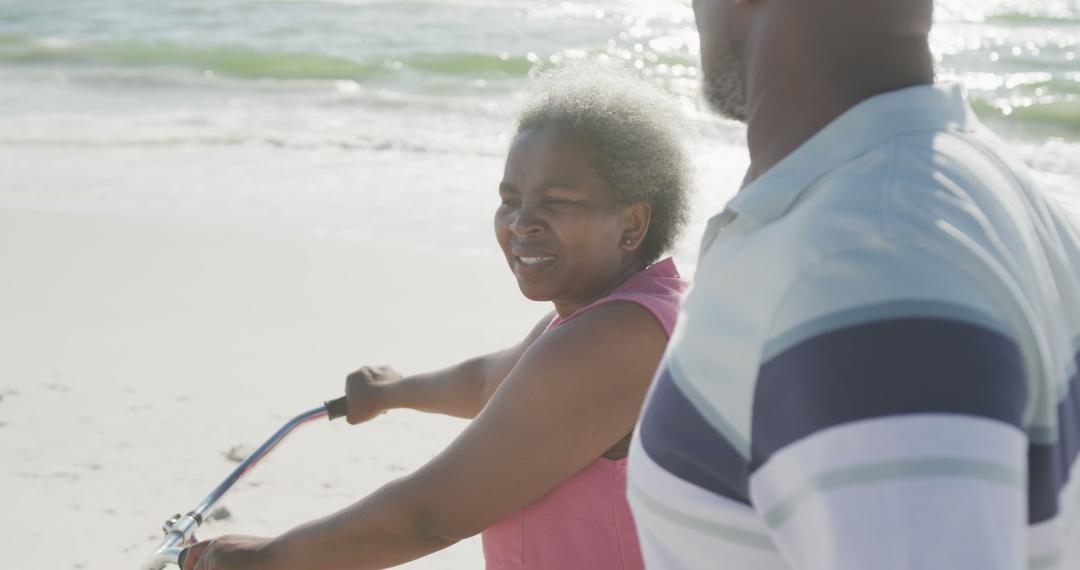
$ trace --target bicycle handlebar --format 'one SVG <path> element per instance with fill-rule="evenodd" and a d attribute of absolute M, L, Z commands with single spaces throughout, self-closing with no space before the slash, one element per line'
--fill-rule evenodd
<path fill-rule="evenodd" d="M 194 533 L 202 523 L 204 516 L 239 479 L 277 446 L 287 435 L 300 426 L 323 417 L 333 420 L 345 416 L 347 408 L 345 396 L 325 402 L 323 406 L 305 412 L 288 421 L 264 443 L 229 474 L 196 508 L 185 515 L 176 515 L 168 520 L 163 527 L 166 536 L 142 566 L 142 570 L 161 570 L 170 564 L 182 567 L 189 545 L 194 542 Z"/>
<path fill-rule="evenodd" d="M 328 418 L 330 421 L 346 416 L 347 412 L 347 396 L 343 396 L 336 399 L 325 402 L 324 406 L 327 412 Z"/>

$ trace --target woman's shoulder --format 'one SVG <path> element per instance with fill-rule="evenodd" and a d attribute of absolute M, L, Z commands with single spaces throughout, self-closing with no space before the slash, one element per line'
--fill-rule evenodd
<path fill-rule="evenodd" d="M 682 278 L 672 257 L 667 257 L 648 266 L 634 275 L 615 291 L 627 291 L 658 294 L 663 295 L 674 291 L 680 293 L 686 289 L 688 282 Z"/>
<path fill-rule="evenodd" d="M 533 346 L 543 346 L 545 351 L 549 351 L 567 356 L 578 353 L 595 354 L 595 347 L 611 345 L 633 345 L 644 346 L 652 344 L 666 345 L 670 333 L 654 312 L 643 303 L 628 298 L 614 300 L 593 306 L 589 311 L 582 312 L 554 327 L 537 339 Z"/>
<path fill-rule="evenodd" d="M 674 328 L 684 292 L 689 283 L 681 278 L 672 259 L 667 258 L 646 268 L 633 276 L 613 292 L 577 313 L 582 314 L 593 311 L 604 305 L 636 305 L 642 308 L 660 323 L 668 337 Z"/>

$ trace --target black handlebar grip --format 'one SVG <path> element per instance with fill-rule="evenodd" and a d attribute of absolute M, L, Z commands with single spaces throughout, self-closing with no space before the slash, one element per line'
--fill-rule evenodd
<path fill-rule="evenodd" d="M 332 420 L 347 416 L 347 399 L 346 395 L 341 397 L 324 403 L 328 416 L 328 420 Z"/>
<path fill-rule="evenodd" d="M 178 563 L 179 568 L 183 568 L 187 557 L 190 551 L 190 547 L 183 548 L 178 556 L 178 560 L 177 565 Z"/>

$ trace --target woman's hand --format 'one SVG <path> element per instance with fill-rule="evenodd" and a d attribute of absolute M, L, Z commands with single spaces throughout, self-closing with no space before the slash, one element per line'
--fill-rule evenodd
<path fill-rule="evenodd" d="M 266 547 L 271 539 L 258 537 L 235 535 L 226 535 L 207 541 L 201 542 L 191 547 L 185 560 L 183 570 L 268 570 L 272 569 Z"/>
<path fill-rule="evenodd" d="M 377 367 L 363 367 L 349 375 L 346 382 L 347 410 L 346 420 L 350 424 L 356 424 L 368 421 L 387 410 L 383 396 L 386 386 L 401 379 L 401 375 L 390 366 L 379 366 Z"/>

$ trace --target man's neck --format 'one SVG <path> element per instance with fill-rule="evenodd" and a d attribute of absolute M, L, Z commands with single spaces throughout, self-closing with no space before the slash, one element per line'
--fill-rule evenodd
<path fill-rule="evenodd" d="M 748 124 L 748 144 L 751 157 L 751 165 L 745 183 L 752 182 L 778 163 L 834 120 L 859 103 L 877 95 L 902 88 L 933 83 L 932 61 L 924 36 L 863 37 L 854 37 L 842 47 L 819 46 L 815 49 L 788 49 L 763 50 L 750 62 Z"/>

